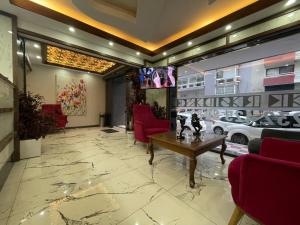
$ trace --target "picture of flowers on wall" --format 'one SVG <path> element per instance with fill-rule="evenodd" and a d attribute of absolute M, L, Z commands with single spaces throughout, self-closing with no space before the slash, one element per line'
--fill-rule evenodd
<path fill-rule="evenodd" d="M 82 79 L 66 79 L 66 77 L 62 76 L 57 76 L 56 79 L 56 91 L 57 89 L 56 96 L 56 101 L 61 104 L 62 108 L 64 114 L 70 116 L 81 116 L 86 115 L 87 102 L 86 98 L 87 88 L 86 82 Z"/>

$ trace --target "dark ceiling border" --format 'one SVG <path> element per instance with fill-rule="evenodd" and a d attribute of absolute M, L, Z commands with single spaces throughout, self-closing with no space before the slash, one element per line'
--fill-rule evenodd
<path fill-rule="evenodd" d="M 116 57 L 109 55 L 90 49 L 80 46 L 63 41 L 50 37 L 37 33 L 19 28 L 18 29 L 18 35 L 26 39 L 33 41 L 42 42 L 40 43 L 48 44 L 50 44 L 46 42 L 50 42 L 53 45 L 62 45 L 58 47 L 64 46 L 64 48 L 74 51 L 78 50 L 83 52 L 83 53 L 88 55 L 89 54 L 95 54 L 90 56 L 92 56 L 102 58 L 108 60 L 110 60 L 117 63 L 134 67 L 140 67 L 141 65 Z M 40 40 L 33 39 L 36 38 Z"/>
<path fill-rule="evenodd" d="M 189 34 L 174 41 L 159 48 L 154 51 L 151 51 L 147 49 L 125 40 L 121 38 L 89 25 L 70 17 L 35 3 L 30 1 L 18 0 L 9 0 L 11 4 L 38 14 L 55 20 L 75 27 L 82 30 L 95 35 L 115 42 L 119 44 L 138 51 L 150 56 L 155 56 L 176 46 L 184 43 L 190 40 L 210 32 L 242 18 L 278 3 L 283 0 L 260 0 L 214 22 Z"/>

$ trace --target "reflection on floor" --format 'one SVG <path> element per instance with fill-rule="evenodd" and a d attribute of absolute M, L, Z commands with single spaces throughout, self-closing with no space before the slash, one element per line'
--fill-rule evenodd
<path fill-rule="evenodd" d="M 149 156 L 145 152 L 145 146 L 140 143 L 133 145 L 132 136 L 121 132 L 111 134 L 101 133 L 99 128 L 67 130 L 65 134 L 61 133 L 49 136 L 43 141 L 43 153 L 41 157 L 21 161 L 16 163 L 0 195 L 0 225 L 21 225 L 112 225 L 116 224 L 125 225 L 198 225 L 227 224 L 234 207 L 231 197 L 229 184 L 227 180 L 227 167 L 232 158 L 227 157 L 226 165 L 222 166 L 218 154 L 209 152 L 199 157 L 198 169 L 196 177 L 197 185 L 196 189 L 190 189 L 188 183 L 187 169 L 188 165 L 184 157 L 163 149 L 156 149 L 153 167 L 148 165 Z M 240 224 L 246 225 L 257 224 L 246 216 Z"/>
<path fill-rule="evenodd" d="M 234 143 L 227 141 L 226 142 L 227 146 L 225 154 L 226 153 L 230 155 L 237 156 L 239 156 L 244 154 L 248 154 L 248 147 L 247 145 L 243 145 Z M 219 147 L 215 150 L 220 151 L 221 149 L 221 147 Z"/>

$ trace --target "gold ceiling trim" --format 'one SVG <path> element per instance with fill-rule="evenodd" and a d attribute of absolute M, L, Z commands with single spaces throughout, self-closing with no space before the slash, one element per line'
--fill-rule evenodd
<path fill-rule="evenodd" d="M 48 45 L 46 47 L 46 52 L 45 63 L 50 64 L 71 68 L 79 70 L 92 72 L 96 73 L 103 74 L 111 69 L 115 66 L 118 65 L 114 62 L 113 62 L 99 58 L 87 55 L 70 50 L 54 46 Z"/>

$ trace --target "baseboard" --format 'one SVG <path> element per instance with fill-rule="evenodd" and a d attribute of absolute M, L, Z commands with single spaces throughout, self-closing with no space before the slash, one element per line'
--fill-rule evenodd
<path fill-rule="evenodd" d="M 100 127 L 99 124 L 95 124 L 97 125 L 93 125 L 81 126 L 67 127 L 64 129 L 69 129 L 82 128 L 89 128 L 96 127 Z"/>
<path fill-rule="evenodd" d="M 8 177 L 13 166 L 13 162 L 8 161 L 1 169 L 0 172 L 0 191 L 1 191 L 4 184 L 7 178 Z"/>

